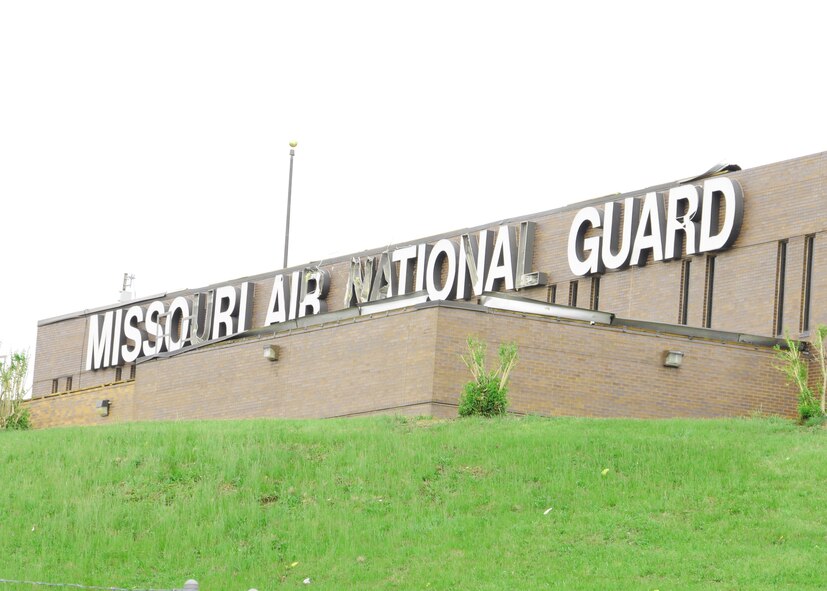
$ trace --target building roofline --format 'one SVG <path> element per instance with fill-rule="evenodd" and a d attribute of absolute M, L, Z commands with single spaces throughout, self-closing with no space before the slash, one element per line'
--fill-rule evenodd
<path fill-rule="evenodd" d="M 351 253 L 328 259 L 307 262 L 282 269 L 232 279 L 195 288 L 186 288 L 170 292 L 165 292 L 133 299 L 128 302 L 118 302 L 47 318 L 38 321 L 38 327 L 87 316 L 91 314 L 130 306 L 155 300 L 189 295 L 210 290 L 220 286 L 267 279 L 279 274 L 286 274 L 323 265 L 332 265 L 348 261 L 352 258 L 378 255 L 395 248 L 424 243 L 432 243 L 445 238 L 450 238 L 491 228 L 499 225 L 529 221 L 555 214 L 612 201 L 619 201 L 631 196 L 637 196 L 654 191 L 663 191 L 690 182 L 701 180 L 713 175 L 714 167 L 701 175 L 654 185 L 646 188 L 620 193 L 606 195 L 530 214 L 509 217 L 501 220 L 404 241 Z M 759 166 L 753 168 L 723 173 L 739 178 L 744 174 L 764 168 L 787 165 L 792 162 L 827 154 L 826 151 Z"/>
<path fill-rule="evenodd" d="M 497 292 L 485 294 L 474 301 L 432 301 L 401 306 L 390 311 L 368 313 L 360 306 L 314 315 L 267 326 L 250 329 L 246 331 L 138 359 L 137 364 L 184 354 L 224 343 L 256 337 L 274 337 L 294 330 L 331 325 L 338 325 L 344 321 L 355 321 L 359 318 L 372 319 L 386 316 L 391 313 L 406 313 L 435 308 L 457 309 L 481 313 L 493 313 L 525 317 L 542 318 L 587 326 L 598 326 L 675 336 L 734 344 L 750 345 L 764 348 L 787 347 L 786 340 L 741 333 L 680 325 L 618 318 L 612 314 L 588 309 L 557 305 Z M 523 303 L 536 309 L 534 312 L 493 305 L 490 299 L 486 302 L 485 297 Z M 403 305 L 407 296 L 398 296 L 386 300 L 397 300 Z M 800 349 L 804 345 L 798 343 Z"/>

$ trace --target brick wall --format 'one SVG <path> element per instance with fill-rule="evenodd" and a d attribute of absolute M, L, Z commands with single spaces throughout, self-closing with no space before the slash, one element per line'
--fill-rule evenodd
<path fill-rule="evenodd" d="M 30 400 L 25 403 L 31 414 L 31 420 L 34 428 L 104 424 L 134 420 L 135 414 L 134 403 L 135 383 L 130 381 L 113 384 Z M 108 398 L 111 403 L 109 417 L 102 417 L 97 414 L 95 406 L 97 402 Z"/>
<path fill-rule="evenodd" d="M 431 398 L 436 309 L 416 314 L 395 313 L 370 319 L 351 320 L 346 323 L 295 331 L 275 337 L 260 337 L 208 347 L 166 359 L 139 364 L 137 378 L 140 403 L 133 418 L 137 420 L 188 418 L 326 417 L 373 412 L 378 409 L 400 409 L 416 405 L 430 405 Z M 280 347 L 279 361 L 271 362 L 263 358 L 262 348 L 269 343 Z"/>
<path fill-rule="evenodd" d="M 501 313 L 478 314 L 472 311 L 440 309 L 438 355 L 434 399 L 445 403 L 454 401 L 468 374 L 457 353 L 464 350 L 466 335 L 473 334 L 489 342 L 489 361 L 493 368 L 497 343 L 511 341 L 518 343 L 520 360 L 510 387 L 511 410 L 515 412 L 600 417 L 704 417 L 741 416 L 756 412 L 795 416 L 795 391 L 785 384 L 783 375 L 774 368 L 772 349 L 604 326 L 595 326 Z M 682 366 L 677 369 L 662 366 L 666 350 L 679 350 L 685 353 Z"/>
<path fill-rule="evenodd" d="M 477 306 L 462 308 L 444 305 L 392 312 L 283 334 L 257 336 L 141 363 L 134 382 L 30 401 L 35 427 L 69 424 L 96 424 L 107 421 L 282 417 L 326 417 L 374 414 L 378 412 L 454 416 L 460 393 L 469 375 L 460 357 L 466 350 L 466 338 L 473 334 L 489 342 L 489 363 L 494 364 L 497 344 L 507 341 L 518 343 L 520 359 L 510 390 L 512 412 L 603 417 L 707 417 L 747 415 L 757 411 L 788 416 L 795 415 L 795 393 L 774 368 L 771 349 L 715 341 L 494 311 Z M 671 348 L 685 352 L 682 368 L 663 368 L 663 353 Z M 94 402 L 103 398 L 114 400 L 110 418 L 102 419 L 94 414 Z M 279 346 L 279 361 L 264 360 L 262 350 L 267 343 Z"/>
<path fill-rule="evenodd" d="M 801 330 L 805 235 L 815 235 L 810 324 L 827 323 L 827 237 L 824 232 L 827 227 L 827 152 L 731 174 L 744 188 L 745 208 L 742 230 L 732 249 L 715 254 L 715 275 L 712 296 L 711 328 L 772 336 L 776 293 L 775 276 L 779 240 L 787 240 L 783 328 L 795 337 L 808 338 Z M 600 280 L 600 309 L 625 318 L 676 323 L 679 313 L 681 261 L 671 261 L 605 274 Z M 115 368 L 84 372 L 88 316 L 80 315 L 42 324 L 39 328 L 33 390 L 35 398 L 49 394 L 56 379 L 59 391 L 65 390 L 67 377 L 72 377 L 72 389 L 86 388 L 115 381 Z M 572 218 L 584 204 L 580 204 L 515 220 L 530 219 L 537 223 L 533 269 L 547 273 L 551 282 L 557 286 L 556 303 L 567 304 L 571 281 L 579 281 L 578 306 L 588 307 L 591 279 L 573 277 L 566 261 L 566 244 Z M 219 373 L 225 362 L 217 351 L 236 356 L 235 345 L 228 349 L 210 347 L 199 354 L 211 360 L 199 380 L 238 385 L 238 416 L 247 416 L 258 404 L 241 391 L 245 386 L 238 376 Z M 687 316 L 689 326 L 703 326 L 706 294 L 705 270 L 708 256 L 691 256 Z M 324 264 L 332 280 L 327 302 L 330 311 L 341 309 L 350 261 L 350 254 Z M 275 272 L 248 278 L 255 284 L 254 327 L 263 327 Z M 163 391 L 181 395 L 184 382 L 174 377 L 155 377 L 155 395 L 161 399 Z M 303 402 L 286 400 L 272 403 L 267 412 L 297 413 L 303 417 L 308 410 Z M 272 380 L 302 388 L 311 387 L 307 379 L 282 370 Z M 341 330 L 349 341 L 368 347 L 355 322 L 353 327 Z M 300 366 L 314 358 L 313 330 L 308 332 Z M 416 339 L 436 338 L 429 334 L 420 335 L 411 329 L 395 334 L 393 342 L 400 348 L 407 334 Z M 358 363 L 355 369 L 363 382 L 365 372 L 369 377 L 384 376 L 383 370 Z M 520 291 L 521 296 L 547 301 L 548 288 L 540 287 Z M 139 372 L 151 375 L 155 370 L 150 363 L 139 366 Z M 178 411 L 174 407 L 157 413 L 169 419 Z M 355 402 L 342 406 L 349 412 L 362 412 Z M 437 237 L 406 242 L 410 245 L 425 241 L 433 243 Z M 378 250 L 361 253 L 363 257 L 378 255 Z M 389 352 L 382 351 L 376 359 L 385 359 Z M 605 198 L 590 203 L 601 207 Z M 153 391 L 147 380 L 147 396 Z M 417 350 L 419 344 L 404 344 Z M 211 404 L 202 404 L 205 414 Z M 398 358 L 387 358 L 398 365 Z M 192 291 L 167 296 L 187 295 Z M 167 362 L 158 364 L 174 368 Z"/>

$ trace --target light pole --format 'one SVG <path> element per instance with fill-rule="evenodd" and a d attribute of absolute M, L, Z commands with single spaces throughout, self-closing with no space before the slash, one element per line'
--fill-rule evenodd
<path fill-rule="evenodd" d="M 290 166 L 289 171 L 288 194 L 287 204 L 286 225 L 285 235 L 284 258 L 283 268 L 287 268 L 288 259 L 289 237 L 291 202 L 292 186 L 293 166 L 293 161 L 295 153 L 294 149 L 297 145 L 296 139 L 289 142 L 290 148 Z"/>

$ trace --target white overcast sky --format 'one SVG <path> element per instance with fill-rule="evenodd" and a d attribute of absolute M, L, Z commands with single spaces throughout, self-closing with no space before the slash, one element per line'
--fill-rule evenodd
<path fill-rule="evenodd" d="M 0 0 L 0 282 L 0 349 L 35 347 L 36 320 L 116 302 L 124 271 L 133 273 L 138 296 L 204 285 L 281 268 L 290 140 L 296 138 L 290 264 L 298 264 L 548 209 L 620 191 L 625 192 L 697 174 L 723 159 L 747 168 L 827 150 L 827 40 L 818 2 L 519 2 L 383 1 L 157 2 Z"/>

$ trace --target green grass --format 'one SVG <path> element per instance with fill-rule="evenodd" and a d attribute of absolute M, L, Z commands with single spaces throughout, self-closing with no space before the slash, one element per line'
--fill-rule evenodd
<path fill-rule="evenodd" d="M 129 587 L 180 587 L 186 578 L 197 578 L 203 591 L 296 588 L 309 576 L 315 589 L 638 589 L 823 589 L 827 584 L 823 559 L 827 550 L 827 430 L 801 428 L 781 419 L 644 421 L 525 418 L 521 419 L 440 421 L 380 417 L 354 420 L 154 423 L 0 434 L 0 578 Z"/>

